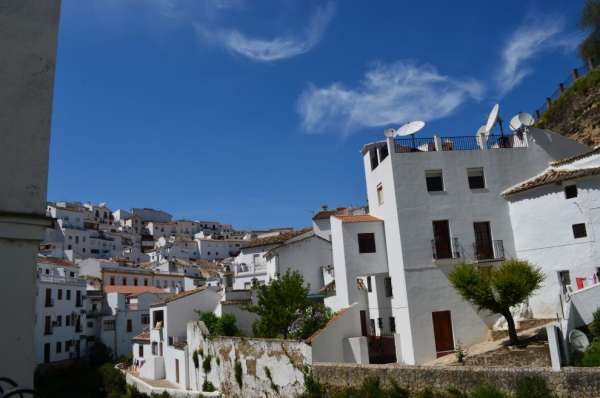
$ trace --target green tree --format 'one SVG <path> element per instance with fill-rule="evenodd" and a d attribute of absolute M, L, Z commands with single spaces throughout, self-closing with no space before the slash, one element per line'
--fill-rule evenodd
<path fill-rule="evenodd" d="M 204 322 L 211 335 L 218 336 L 238 336 L 241 332 L 237 326 L 237 320 L 233 314 L 224 314 L 220 317 L 211 312 L 207 312 L 195 311 L 198 313 L 200 320 Z"/>
<path fill-rule="evenodd" d="M 245 308 L 249 311 L 257 314 L 260 318 L 253 323 L 253 331 L 256 337 L 274 337 L 281 336 L 287 340 L 290 332 L 290 328 L 293 323 L 305 310 L 310 304 L 307 299 L 309 287 L 304 285 L 303 277 L 296 271 L 292 272 L 288 270 L 285 274 L 274 280 L 268 285 L 261 285 L 256 287 L 257 291 L 257 304 L 253 305 L 247 305 Z"/>
<path fill-rule="evenodd" d="M 585 60 L 589 59 L 600 60 L 600 0 L 586 0 L 580 20 L 581 27 L 586 30 L 591 30 L 588 36 L 579 46 L 579 52 L 581 57 Z"/>
<path fill-rule="evenodd" d="M 290 327 L 290 336 L 295 339 L 306 339 L 312 335 L 318 330 L 324 327 L 328 321 L 332 318 L 332 311 L 320 303 L 314 302 L 310 302 L 302 311 L 297 319 L 294 321 Z"/>
<path fill-rule="evenodd" d="M 536 290 L 540 288 L 544 279 L 544 275 L 540 269 L 531 265 L 527 261 L 515 260 L 507 260 L 497 267 L 482 268 L 471 264 L 460 264 L 449 276 L 450 281 L 464 299 L 477 306 L 479 310 L 485 309 L 502 315 L 507 320 L 510 342 L 511 346 L 518 344 L 518 337 L 514 320 L 511 313 L 510 308 L 527 300 Z"/>

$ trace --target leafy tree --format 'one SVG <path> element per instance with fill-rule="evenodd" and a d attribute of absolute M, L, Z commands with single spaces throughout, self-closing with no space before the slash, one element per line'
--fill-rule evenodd
<path fill-rule="evenodd" d="M 209 331 L 211 335 L 218 336 L 236 336 L 240 334 L 240 330 L 237 326 L 237 320 L 233 314 L 224 314 L 220 317 L 211 312 L 205 312 L 197 311 L 198 314 L 201 321 L 203 321 Z"/>
<path fill-rule="evenodd" d="M 261 285 L 256 287 L 257 291 L 257 304 L 253 305 L 247 305 L 245 308 L 249 311 L 255 313 L 261 317 L 253 323 L 253 331 L 256 337 L 273 337 L 282 336 L 287 339 L 290 332 L 290 328 L 293 323 L 305 310 L 310 304 L 307 299 L 309 287 L 304 285 L 303 277 L 296 271 L 292 272 L 288 270 L 285 274 L 274 280 L 268 285 Z"/>
<path fill-rule="evenodd" d="M 332 318 L 332 311 L 320 303 L 314 302 L 310 302 L 303 310 L 298 318 L 293 323 L 290 327 L 290 337 L 297 339 L 306 339 L 312 335 L 318 330 L 324 327 L 327 322 Z"/>
<path fill-rule="evenodd" d="M 589 331 L 594 339 L 595 340 L 600 339 L 600 308 L 598 308 L 593 314 L 593 320 L 589 326 L 588 324 L 588 327 Z"/>
<path fill-rule="evenodd" d="M 464 299 L 477 306 L 479 310 L 485 309 L 503 315 L 507 322 L 510 341 L 511 346 L 518 344 L 518 338 L 514 320 L 511 313 L 510 308 L 527 300 L 536 290 L 540 288 L 544 279 L 544 275 L 540 269 L 531 265 L 527 261 L 513 260 L 504 261 L 499 267 L 482 268 L 469 264 L 460 264 L 449 276 L 450 281 Z"/>
<path fill-rule="evenodd" d="M 586 0 L 580 20 L 580 24 L 583 29 L 591 30 L 587 38 L 580 44 L 579 49 L 580 56 L 584 59 L 591 59 L 600 60 L 600 0 Z"/>

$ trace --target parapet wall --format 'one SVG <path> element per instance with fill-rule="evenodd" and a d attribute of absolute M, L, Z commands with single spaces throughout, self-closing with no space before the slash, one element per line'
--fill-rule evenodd
<path fill-rule="evenodd" d="M 393 379 L 397 384 L 414 392 L 428 388 L 445 390 L 449 387 L 453 387 L 463 390 L 470 390 L 482 384 L 490 384 L 508 392 L 513 391 L 519 378 L 529 375 L 538 375 L 546 379 L 549 388 L 561 397 L 591 398 L 600 396 L 600 368 L 564 368 L 556 373 L 549 368 L 504 368 L 463 366 L 449 367 L 427 367 L 396 365 L 367 365 L 324 363 L 315 363 L 312 368 L 314 378 L 320 383 L 332 390 L 337 390 L 347 387 L 359 387 L 366 378 L 371 377 L 379 378 L 383 386 L 390 386 Z"/>

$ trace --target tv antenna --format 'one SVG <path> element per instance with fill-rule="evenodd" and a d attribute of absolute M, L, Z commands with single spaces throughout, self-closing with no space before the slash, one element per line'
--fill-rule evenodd
<path fill-rule="evenodd" d="M 413 148 L 416 149 L 416 145 L 415 134 L 424 128 L 426 122 L 420 121 L 414 121 L 405 124 L 398 128 L 396 132 L 396 136 L 412 136 Z"/>

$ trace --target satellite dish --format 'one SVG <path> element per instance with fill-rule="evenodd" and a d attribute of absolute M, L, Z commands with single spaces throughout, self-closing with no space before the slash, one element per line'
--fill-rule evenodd
<path fill-rule="evenodd" d="M 385 137 L 389 138 L 393 138 L 395 136 L 396 132 L 396 130 L 392 128 L 388 128 L 390 129 L 386 129 L 384 132 Z"/>
<path fill-rule="evenodd" d="M 535 120 L 531 114 L 524 112 L 520 112 L 518 115 L 521 122 L 523 126 L 528 127 L 532 127 L 535 122 Z"/>
<path fill-rule="evenodd" d="M 402 126 L 396 131 L 396 135 L 401 136 L 406 136 L 415 134 L 419 131 L 425 126 L 425 122 L 421 121 L 413 121 Z"/>
<path fill-rule="evenodd" d="M 483 135 L 487 134 L 488 131 L 487 130 L 486 125 L 482 125 L 477 131 L 476 135 Z"/>
<path fill-rule="evenodd" d="M 511 119 L 509 126 L 512 131 L 516 131 L 524 127 L 529 127 L 533 125 L 535 121 L 533 117 L 528 113 L 524 112 L 520 112 Z"/>
<path fill-rule="evenodd" d="M 584 352 L 589 345 L 589 341 L 586 335 L 582 332 L 576 329 L 569 332 L 568 339 L 571 346 L 572 351 L 580 352 Z"/>
<path fill-rule="evenodd" d="M 489 132 L 494 127 L 498 120 L 499 110 L 499 104 L 495 104 L 490 112 L 486 125 L 486 131 Z"/>

